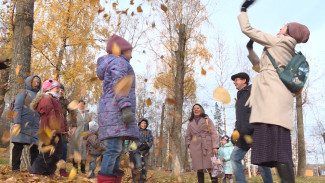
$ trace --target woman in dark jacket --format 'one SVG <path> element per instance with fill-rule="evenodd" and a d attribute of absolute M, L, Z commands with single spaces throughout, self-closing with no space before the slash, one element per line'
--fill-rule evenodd
<path fill-rule="evenodd" d="M 30 76 L 25 79 L 25 90 L 21 90 L 17 96 L 16 95 L 13 111 L 18 113 L 17 117 L 13 119 L 14 128 L 19 128 L 21 129 L 20 133 L 16 136 L 12 137 L 11 141 L 14 145 L 12 152 L 12 169 L 14 172 L 20 170 L 21 156 L 24 145 L 33 145 L 29 148 L 30 152 L 31 164 L 33 163 L 36 158 L 38 154 L 38 150 L 37 143 L 39 138 L 36 134 L 39 129 L 39 122 L 40 116 L 37 111 L 32 111 L 29 105 L 34 98 L 35 98 L 37 93 L 40 89 L 41 85 L 41 80 L 38 76 L 34 75 L 35 76 Z"/>

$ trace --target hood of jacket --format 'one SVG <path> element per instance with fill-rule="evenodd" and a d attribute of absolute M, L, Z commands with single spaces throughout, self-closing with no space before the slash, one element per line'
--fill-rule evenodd
<path fill-rule="evenodd" d="M 40 91 L 32 101 L 30 104 L 30 109 L 36 111 L 37 106 L 40 100 L 44 97 L 49 96 L 48 94 L 41 92 Z"/>
<path fill-rule="evenodd" d="M 142 121 L 145 121 L 146 123 L 146 128 L 144 129 L 148 129 L 147 128 L 149 124 L 148 125 L 148 120 L 145 118 L 140 118 L 139 122 L 138 120 L 138 125 L 140 129 L 140 125 Z"/>
<path fill-rule="evenodd" d="M 41 88 L 41 80 L 39 76 L 35 75 L 31 76 L 28 76 L 25 80 L 25 87 L 26 89 L 37 93 Z M 38 78 L 40 82 L 39 86 L 37 87 L 39 88 L 33 88 L 32 86 L 32 82 L 34 78 Z"/>

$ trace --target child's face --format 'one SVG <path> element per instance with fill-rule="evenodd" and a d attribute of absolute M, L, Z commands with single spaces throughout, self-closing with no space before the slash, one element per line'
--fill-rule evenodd
<path fill-rule="evenodd" d="M 36 77 L 34 79 L 33 77 L 32 84 L 32 88 L 37 89 L 38 88 L 40 84 L 40 80 Z"/>
<path fill-rule="evenodd" d="M 59 87 L 55 87 L 50 90 L 48 91 L 53 92 L 59 94 Z"/>
<path fill-rule="evenodd" d="M 145 129 L 146 127 L 146 122 L 144 121 L 143 120 L 140 124 L 140 128 Z"/>
<path fill-rule="evenodd" d="M 224 139 L 221 140 L 221 141 L 223 145 L 227 144 L 227 141 Z"/>
<path fill-rule="evenodd" d="M 122 53 L 129 61 L 132 57 L 132 50 L 128 50 L 126 51 L 125 51 Z"/>
<path fill-rule="evenodd" d="M 279 34 L 286 35 L 287 33 L 288 26 L 286 24 L 284 27 L 280 28 L 280 30 Z"/>

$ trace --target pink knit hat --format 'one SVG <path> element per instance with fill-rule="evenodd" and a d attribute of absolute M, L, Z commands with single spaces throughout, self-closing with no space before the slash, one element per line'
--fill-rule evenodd
<path fill-rule="evenodd" d="M 113 34 L 108 40 L 106 49 L 107 53 L 112 54 L 112 47 L 114 42 L 116 43 L 121 51 L 121 52 L 125 51 L 130 50 L 132 49 L 132 45 L 127 41 L 123 38 L 115 34 Z"/>
<path fill-rule="evenodd" d="M 298 43 L 306 43 L 308 41 L 310 34 L 310 32 L 307 26 L 304 25 L 296 22 L 292 22 L 287 24 L 288 30 L 288 35 L 295 39 L 297 42 Z"/>
<path fill-rule="evenodd" d="M 42 91 L 45 92 L 46 92 L 56 87 L 60 87 L 60 85 L 58 81 L 51 79 L 47 79 L 49 80 L 45 80 L 42 86 Z"/>

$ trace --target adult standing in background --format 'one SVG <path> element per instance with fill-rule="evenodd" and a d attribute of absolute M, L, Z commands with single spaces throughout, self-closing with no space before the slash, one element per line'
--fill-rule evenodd
<path fill-rule="evenodd" d="M 246 0 L 241 7 L 241 12 L 238 17 L 239 22 L 242 32 L 252 40 L 264 46 L 261 59 L 255 56 L 254 61 L 260 66 L 259 74 L 254 78 L 252 86 L 250 98 L 248 102 L 252 109 L 250 118 L 250 122 L 254 127 L 252 150 L 252 163 L 261 166 L 276 167 L 283 183 L 291 183 L 295 182 L 293 167 L 290 130 L 293 130 L 293 95 L 286 87 L 280 79 L 278 74 L 265 52 L 267 50 L 274 59 L 280 70 L 286 67 L 291 59 L 295 54 L 295 46 L 299 43 L 307 43 L 310 33 L 308 28 L 304 25 L 294 22 L 286 24 L 276 36 L 271 35 L 255 29 L 251 26 L 246 12 L 247 8 L 255 1 L 250 0 Z"/>

